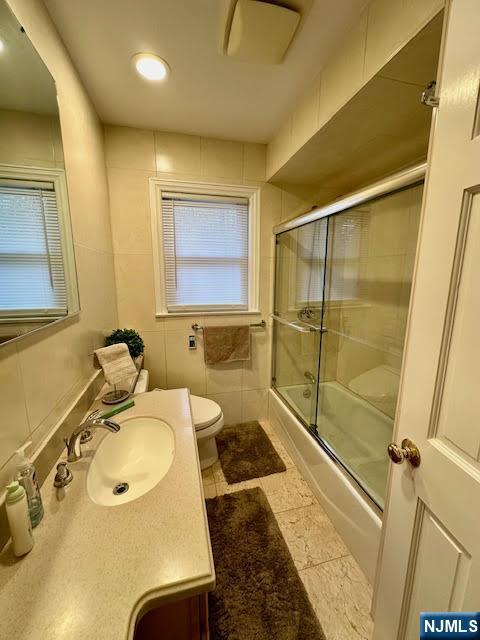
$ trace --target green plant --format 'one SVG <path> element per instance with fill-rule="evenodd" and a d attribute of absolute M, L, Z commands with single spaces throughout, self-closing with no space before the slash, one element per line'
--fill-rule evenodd
<path fill-rule="evenodd" d="M 132 329 L 115 329 L 110 335 L 106 337 L 105 346 L 121 343 L 126 343 L 128 347 L 131 357 L 135 358 L 141 355 L 144 351 L 144 343 L 138 332 Z"/>

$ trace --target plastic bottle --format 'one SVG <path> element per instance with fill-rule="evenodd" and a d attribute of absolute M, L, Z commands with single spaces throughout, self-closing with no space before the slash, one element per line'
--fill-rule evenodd
<path fill-rule="evenodd" d="M 25 449 L 32 444 L 30 440 L 23 446 L 16 450 L 16 471 L 14 477 L 25 490 L 28 504 L 28 510 L 31 522 L 33 528 L 37 526 L 42 519 L 44 514 L 44 510 L 39 487 L 36 475 L 35 467 L 25 454 Z"/>
<path fill-rule="evenodd" d="M 27 498 L 25 489 L 16 481 L 12 481 L 7 487 L 7 491 L 5 501 L 6 511 L 12 539 L 12 545 L 14 556 L 22 556 L 29 552 L 33 547 L 34 542 L 28 508 Z"/>

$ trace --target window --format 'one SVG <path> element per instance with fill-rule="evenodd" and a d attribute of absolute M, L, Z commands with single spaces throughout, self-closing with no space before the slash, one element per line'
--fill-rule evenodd
<path fill-rule="evenodd" d="M 207 313 L 229 313 L 258 312 L 258 285 L 256 281 L 257 257 L 256 189 L 243 188 L 208 185 L 191 185 L 189 190 L 176 191 L 165 188 L 161 181 L 152 178 L 156 192 L 154 217 L 158 242 L 157 289 L 157 315 Z"/>
<path fill-rule="evenodd" d="M 67 314 L 67 295 L 62 248 L 61 232 L 54 183 L 20 180 L 0 179 L 0 320 L 41 317 L 48 316 L 59 317 Z"/>

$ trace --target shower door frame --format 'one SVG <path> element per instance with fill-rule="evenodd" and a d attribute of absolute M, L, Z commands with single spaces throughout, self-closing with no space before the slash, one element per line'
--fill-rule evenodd
<path fill-rule="evenodd" d="M 278 235 L 312 223 L 323 218 L 329 218 L 344 211 L 378 198 L 389 195 L 424 182 L 427 169 L 427 162 L 422 162 L 393 174 L 362 189 L 351 193 L 346 196 L 327 205 L 316 208 L 304 214 L 275 226 L 272 231 L 275 236 L 275 265 L 273 289 L 276 295 L 277 263 Z M 306 430 L 321 447 L 335 464 L 353 480 L 372 505 L 382 514 L 383 510 L 330 447 L 317 433 L 316 424 L 314 430 L 312 424 L 306 424 L 305 419 L 296 412 L 274 386 L 276 369 L 275 349 L 272 348 L 272 372 L 271 389 L 306 428 Z M 321 323 L 318 329 L 320 340 L 318 357 L 317 390 L 315 395 L 317 399 L 320 392 L 318 383 L 322 354 L 322 341 L 324 310 L 325 301 L 323 297 Z M 270 314 L 273 319 L 272 343 L 276 334 L 276 321 L 274 314 Z M 325 273 L 328 257 L 327 252 L 325 256 Z M 328 252 L 328 226 L 327 228 L 327 250 Z M 325 287 L 322 294 L 325 296 Z"/>

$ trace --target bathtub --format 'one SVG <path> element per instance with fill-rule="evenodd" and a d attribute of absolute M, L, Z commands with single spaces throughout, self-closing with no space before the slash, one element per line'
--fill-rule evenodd
<path fill-rule="evenodd" d="M 288 400 L 289 407 L 275 390 L 269 389 L 269 421 L 285 446 L 367 577 L 373 585 L 380 542 L 381 524 L 381 511 L 367 496 L 357 483 L 303 425 L 298 416 L 307 416 L 310 400 L 303 397 L 304 385 L 281 388 Z M 359 456 L 375 460 L 385 458 L 385 446 L 391 436 L 392 420 L 335 381 L 321 384 L 320 400 L 323 404 L 324 425 L 340 438 L 344 435 L 356 451 L 360 448 Z M 349 433 L 339 428 L 343 423 L 349 426 Z"/>

